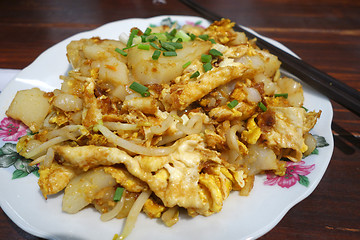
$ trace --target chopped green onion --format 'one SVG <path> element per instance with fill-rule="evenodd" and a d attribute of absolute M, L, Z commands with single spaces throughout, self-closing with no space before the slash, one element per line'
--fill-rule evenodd
<path fill-rule="evenodd" d="M 180 43 L 184 41 L 180 38 L 176 37 L 175 36 L 172 40 L 172 42 L 176 43 Z"/>
<path fill-rule="evenodd" d="M 148 27 L 143 34 L 143 35 L 147 36 L 151 34 L 152 29 Z"/>
<path fill-rule="evenodd" d="M 203 68 L 205 72 L 206 72 L 212 69 L 212 67 L 211 62 L 206 62 L 208 63 L 203 64 Z"/>
<path fill-rule="evenodd" d="M 148 41 L 147 40 L 145 35 L 141 35 L 140 38 L 141 36 L 141 41 L 144 42 Z"/>
<path fill-rule="evenodd" d="M 216 41 L 213 39 L 209 39 L 209 40 L 212 44 L 216 44 Z"/>
<path fill-rule="evenodd" d="M 124 188 L 120 187 L 117 187 L 117 188 L 114 195 L 113 200 L 115 201 L 119 201 L 121 198 L 123 194 Z"/>
<path fill-rule="evenodd" d="M 167 52 L 163 52 L 163 55 L 167 57 L 173 56 L 177 56 L 177 53 L 174 51 L 165 51 Z"/>
<path fill-rule="evenodd" d="M 171 41 L 174 37 L 174 36 L 167 32 L 164 33 L 167 39 L 167 40 Z"/>
<path fill-rule="evenodd" d="M 117 48 L 114 50 L 124 56 L 127 56 L 128 53 L 121 49 Z"/>
<path fill-rule="evenodd" d="M 238 101 L 237 100 L 233 100 L 226 105 L 231 109 L 232 109 L 236 106 L 238 105 Z"/>
<path fill-rule="evenodd" d="M 201 35 L 198 36 L 198 37 L 203 40 L 206 41 L 209 39 L 209 35 L 205 34 Z"/>
<path fill-rule="evenodd" d="M 267 112 L 267 107 L 261 102 L 259 102 L 258 105 L 261 110 L 265 112 L 266 110 Z"/>
<path fill-rule="evenodd" d="M 201 56 L 201 60 L 203 63 L 207 63 L 211 62 L 212 58 L 212 56 L 211 55 L 203 54 Z"/>
<path fill-rule="evenodd" d="M 152 42 L 156 40 L 157 39 L 159 39 L 154 35 L 149 35 L 151 36 L 147 36 L 146 39 L 147 42 Z"/>
<path fill-rule="evenodd" d="M 182 39 L 183 42 L 186 42 L 191 40 L 191 37 L 188 35 L 182 30 L 178 30 L 175 36 L 176 37 L 180 39 Z"/>
<path fill-rule="evenodd" d="M 127 43 L 127 47 L 128 47 L 132 46 L 134 38 L 138 33 L 139 30 L 138 29 L 134 29 L 132 30 Z"/>
<path fill-rule="evenodd" d="M 155 50 L 152 56 L 153 61 L 154 60 L 157 60 L 160 56 L 161 55 L 161 51 L 157 50 Z"/>
<path fill-rule="evenodd" d="M 165 42 L 161 41 L 160 43 L 162 47 L 169 51 L 174 51 L 177 49 L 175 47 L 168 42 Z"/>
<path fill-rule="evenodd" d="M 183 47 L 183 45 L 181 43 L 177 42 L 167 42 L 167 44 L 169 44 L 173 46 L 174 47 L 176 48 L 174 49 L 182 49 Z"/>
<path fill-rule="evenodd" d="M 288 93 L 282 93 L 280 94 L 274 94 L 275 97 L 284 97 L 286 100 L 288 97 Z"/>
<path fill-rule="evenodd" d="M 211 49 L 209 52 L 212 56 L 216 57 L 220 56 L 223 56 L 223 54 L 219 51 L 215 49 Z"/>
<path fill-rule="evenodd" d="M 126 50 L 134 47 L 138 45 L 136 44 L 137 45 L 133 45 L 129 47 L 123 48 L 123 50 Z"/>
<path fill-rule="evenodd" d="M 197 71 L 191 75 L 190 78 L 191 79 L 192 78 L 196 78 L 200 75 L 199 71 Z"/>
<path fill-rule="evenodd" d="M 133 44 L 135 44 L 136 45 L 141 43 L 142 41 L 142 40 L 141 36 L 135 36 L 133 39 Z"/>
<path fill-rule="evenodd" d="M 166 37 L 165 33 L 152 33 L 161 41 L 167 41 L 167 37 Z"/>
<path fill-rule="evenodd" d="M 303 110 L 304 108 L 307 113 L 308 111 L 308 109 L 303 106 L 302 105 Z"/>
<path fill-rule="evenodd" d="M 196 39 L 196 35 L 192 33 L 188 36 L 190 36 L 191 40 L 195 40 Z"/>
<path fill-rule="evenodd" d="M 150 49 L 150 45 L 146 44 L 139 44 L 138 47 L 138 49 L 145 50 L 149 50 Z"/>
<path fill-rule="evenodd" d="M 157 27 L 157 25 L 155 24 L 150 24 L 149 26 L 153 28 Z"/>
<path fill-rule="evenodd" d="M 139 93 L 144 97 L 146 97 L 150 95 L 150 93 L 148 91 L 148 87 L 142 85 L 142 84 L 135 82 L 134 82 L 128 87 L 133 90 L 134 90 L 134 91 Z"/>
<path fill-rule="evenodd" d="M 177 29 L 174 28 L 169 34 L 174 37 L 175 37 L 176 33 L 177 33 Z"/>
<path fill-rule="evenodd" d="M 191 63 L 191 61 L 189 61 L 185 63 L 182 67 L 184 69 L 190 65 Z"/>
<path fill-rule="evenodd" d="M 150 42 L 150 45 L 154 48 L 158 50 L 162 50 L 161 49 L 159 46 L 152 42 Z"/>

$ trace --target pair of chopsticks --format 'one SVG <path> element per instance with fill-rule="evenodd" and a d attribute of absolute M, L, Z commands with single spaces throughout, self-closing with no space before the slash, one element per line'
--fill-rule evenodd
<path fill-rule="evenodd" d="M 244 28 L 236 24 L 233 30 L 244 32 L 249 39 L 256 38 L 257 40 L 257 45 L 261 48 L 269 50 L 273 54 L 277 56 L 282 63 L 282 68 L 295 76 L 332 100 L 338 103 L 351 111 L 360 117 L 360 94 L 356 89 L 352 88 L 345 84 L 296 57 L 271 44 L 260 37 L 255 35 Z M 183 3 L 200 14 L 205 18 L 211 21 L 217 21 L 224 18 L 214 13 L 194 2 L 190 0 L 179 0 Z"/>

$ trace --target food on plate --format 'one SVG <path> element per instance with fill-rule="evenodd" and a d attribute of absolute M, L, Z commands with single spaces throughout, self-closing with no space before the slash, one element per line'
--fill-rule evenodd
<path fill-rule="evenodd" d="M 70 214 L 75 214 L 90 204 L 101 213 L 101 220 L 107 221 L 113 218 L 127 218 L 123 233 L 115 238 L 122 239 L 129 235 L 141 210 L 150 218 L 159 218 L 169 227 L 179 220 L 179 209 L 185 209 L 190 216 L 209 216 L 220 211 L 226 199 L 233 190 L 244 196 L 248 195 L 253 187 L 255 175 L 270 171 L 280 176 L 285 174 L 286 161 L 298 162 L 315 149 L 316 141 L 309 132 L 314 126 L 321 112 L 308 112 L 303 106 L 304 97 L 301 83 L 280 74 L 280 62 L 277 57 L 256 46 L 256 39 L 247 39 L 244 34 L 233 30 L 234 23 L 225 19 L 213 23 L 207 28 L 189 25 L 180 27 L 177 23 L 148 28 L 143 31 L 135 27 L 127 34 L 121 34 L 119 40 L 101 39 L 97 37 L 72 41 L 67 45 L 67 57 L 73 69 L 59 78 L 63 81 L 61 88 L 48 93 L 36 88 L 18 91 L 6 114 L 10 117 L 21 121 L 29 127 L 34 134 L 22 137 L 17 144 L 18 153 L 32 161 L 32 165 L 39 164 L 39 187 L 44 197 L 64 191 L 62 210 Z"/>

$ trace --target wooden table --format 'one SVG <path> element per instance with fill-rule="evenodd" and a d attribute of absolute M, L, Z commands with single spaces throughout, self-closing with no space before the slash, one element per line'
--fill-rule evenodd
<path fill-rule="evenodd" d="M 204 0 L 207 7 L 266 36 L 282 42 L 306 61 L 355 88 L 360 90 L 360 2 L 356 0 L 287 0 Z M 199 15 L 176 0 L 167 0 L 165 4 L 155 4 L 150 0 L 75 0 L 71 1 L 61 0 L 23 0 L 19 1 L 0 1 L 0 68 L 8 68 L 21 69 L 27 66 L 42 52 L 56 43 L 79 32 L 90 30 L 108 22 L 135 17 L 143 18 L 166 14 L 187 15 Z M 262 239 L 360 239 L 360 118 L 333 102 L 334 111 L 333 128 L 335 148 L 331 162 L 322 180 L 314 192 L 306 199 L 292 208 L 275 228 L 265 235 Z M 21 230 L 0 210 L 0 239 L 39 239 Z"/>

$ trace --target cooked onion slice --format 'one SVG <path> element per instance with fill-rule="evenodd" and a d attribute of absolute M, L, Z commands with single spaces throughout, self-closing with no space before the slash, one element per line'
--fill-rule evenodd
<path fill-rule="evenodd" d="M 54 145 L 65 141 L 69 139 L 68 137 L 60 136 L 58 137 L 56 137 L 48 141 L 43 143 L 37 147 L 32 150 L 28 152 L 23 155 L 24 157 L 30 159 L 39 155 L 44 152 L 50 147 Z"/>
<path fill-rule="evenodd" d="M 130 234 L 135 225 L 137 218 L 141 211 L 146 201 L 150 196 L 152 192 L 153 191 L 149 190 L 141 193 L 134 203 L 130 211 L 128 216 L 127 216 L 124 228 L 121 234 L 117 239 L 117 240 L 124 239 Z"/>
<path fill-rule="evenodd" d="M 134 143 L 125 139 L 121 138 L 109 130 L 109 129 L 102 125 L 97 125 L 98 130 L 111 142 L 120 147 L 131 152 L 138 154 L 150 156 L 161 156 L 168 155 L 173 152 L 174 152 L 176 148 L 176 144 L 173 145 L 169 147 L 148 148 Z"/>
<path fill-rule="evenodd" d="M 121 198 L 116 204 L 114 208 L 108 212 L 101 215 L 100 219 L 103 221 L 108 221 L 116 217 L 119 212 L 121 211 L 124 205 L 125 199 L 126 190 L 124 190 L 124 192 Z"/>

